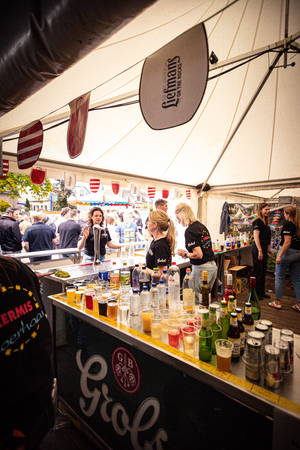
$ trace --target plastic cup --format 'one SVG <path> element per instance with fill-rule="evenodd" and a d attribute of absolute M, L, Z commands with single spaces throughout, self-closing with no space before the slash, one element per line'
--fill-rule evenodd
<path fill-rule="evenodd" d="M 113 320 L 117 320 L 118 310 L 118 301 L 117 296 L 113 296 L 108 299 L 107 308 L 107 317 Z"/>
<path fill-rule="evenodd" d="M 228 372 L 230 371 L 231 359 L 232 352 L 233 348 L 233 343 L 228 340 L 224 339 L 219 339 L 215 341 L 216 352 L 217 356 L 217 368 L 221 371 Z"/>
<path fill-rule="evenodd" d="M 75 304 L 75 290 L 76 292 L 75 286 L 68 286 L 66 287 L 67 299 L 67 303 L 72 306 L 76 305 Z"/>
<path fill-rule="evenodd" d="M 142 310 L 142 316 L 143 328 L 144 332 L 151 332 L 151 326 L 152 320 L 154 316 L 154 310 L 150 309 L 145 309 L 147 310 Z"/>
<path fill-rule="evenodd" d="M 153 317 L 151 325 L 151 336 L 156 339 L 160 339 L 162 334 L 162 324 L 161 322 L 163 318 L 163 315 L 161 314 L 157 314 Z"/>
<path fill-rule="evenodd" d="M 99 315 L 102 316 L 107 317 L 107 307 L 108 303 L 107 299 L 101 298 L 98 302 L 98 307 Z"/>
<path fill-rule="evenodd" d="M 183 337 L 184 352 L 189 355 L 191 356 L 195 356 L 196 345 L 196 328 L 192 326 L 188 325 L 186 325 L 181 328 Z"/>
<path fill-rule="evenodd" d="M 86 290 L 85 291 L 85 305 L 87 309 L 93 310 L 93 304 L 94 290 L 88 289 Z"/>
<path fill-rule="evenodd" d="M 169 328 L 168 333 L 169 346 L 170 345 L 176 347 L 179 345 L 179 321 L 176 319 L 171 319 L 166 321 Z"/>
<path fill-rule="evenodd" d="M 79 288 L 76 292 L 75 290 L 75 302 L 77 307 L 81 308 L 83 306 L 84 290 L 79 290 Z"/>
<path fill-rule="evenodd" d="M 119 319 L 120 323 L 124 325 L 129 326 L 130 322 L 130 302 L 128 301 L 121 300 L 119 304 Z"/>

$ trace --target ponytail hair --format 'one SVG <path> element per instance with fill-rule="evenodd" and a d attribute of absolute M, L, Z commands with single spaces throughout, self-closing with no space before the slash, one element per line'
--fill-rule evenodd
<path fill-rule="evenodd" d="M 285 207 L 284 210 L 285 213 L 289 214 L 290 218 L 290 219 L 294 224 L 296 227 L 296 231 L 297 237 L 300 237 L 300 217 L 299 208 L 296 206 L 288 205 L 290 206 Z"/>
<path fill-rule="evenodd" d="M 166 238 L 171 250 L 172 255 L 175 255 L 175 227 L 174 223 L 164 211 L 160 210 L 158 210 L 150 212 L 149 217 L 152 222 L 156 223 L 158 228 L 160 232 L 166 232 Z"/>

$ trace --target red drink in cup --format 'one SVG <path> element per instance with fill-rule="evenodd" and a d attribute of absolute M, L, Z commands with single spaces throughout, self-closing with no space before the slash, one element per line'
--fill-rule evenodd
<path fill-rule="evenodd" d="M 169 340 L 169 345 L 174 346 L 176 346 L 175 347 L 179 345 L 179 331 L 173 330 L 169 330 L 168 334 Z"/>
<path fill-rule="evenodd" d="M 92 310 L 93 310 L 93 295 L 94 297 L 93 293 L 89 292 L 86 292 L 85 296 L 86 300 L 86 308 Z"/>

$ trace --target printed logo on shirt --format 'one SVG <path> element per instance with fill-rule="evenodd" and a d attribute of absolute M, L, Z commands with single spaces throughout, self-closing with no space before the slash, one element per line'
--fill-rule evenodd
<path fill-rule="evenodd" d="M 148 248 L 150 249 L 148 250 L 150 255 L 153 256 L 154 253 L 153 253 L 152 249 Z"/>
<path fill-rule="evenodd" d="M 194 240 L 193 242 L 187 243 L 188 248 L 189 247 L 196 244 L 196 243 Z"/>
<path fill-rule="evenodd" d="M 157 264 L 162 263 L 166 263 L 166 259 L 157 259 Z"/>

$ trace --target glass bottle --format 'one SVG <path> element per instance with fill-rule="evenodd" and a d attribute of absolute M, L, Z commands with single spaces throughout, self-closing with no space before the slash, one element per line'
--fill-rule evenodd
<path fill-rule="evenodd" d="M 221 329 L 220 334 L 220 338 L 225 339 L 227 339 L 227 332 L 229 328 L 229 320 L 227 314 L 227 304 L 225 300 L 222 300 L 221 302 L 220 315 L 220 323 Z"/>
<path fill-rule="evenodd" d="M 206 308 L 207 309 L 209 309 L 210 299 L 210 287 L 208 283 L 207 282 L 207 271 L 203 271 L 202 274 L 202 283 L 200 287 L 200 291 L 202 298 L 202 306 Z"/>
<path fill-rule="evenodd" d="M 202 321 L 202 325 L 199 334 L 199 359 L 203 361 L 209 362 L 211 360 L 212 354 L 212 333 L 210 327 L 209 317 L 209 313 L 208 312 L 203 314 Z"/>
<path fill-rule="evenodd" d="M 233 278 L 231 273 L 227 274 L 227 287 L 224 289 L 223 294 L 223 300 L 226 300 L 228 307 L 228 299 L 230 295 L 234 297 L 235 301 L 235 307 L 236 305 L 236 301 L 237 295 L 236 297 L 236 292 L 233 287 Z"/>
<path fill-rule="evenodd" d="M 233 296 L 229 296 L 228 301 L 228 305 L 227 314 L 228 320 L 230 323 L 231 313 L 233 313 L 235 312 L 235 310 L 234 297 Z"/>
<path fill-rule="evenodd" d="M 191 274 L 191 270 L 192 269 L 188 268 L 186 270 L 186 274 L 183 280 L 183 309 L 186 310 L 193 310 L 195 307 L 195 291 L 194 280 Z"/>
<path fill-rule="evenodd" d="M 236 313 L 231 313 L 231 316 L 229 328 L 227 334 L 227 339 L 233 343 L 233 347 L 232 356 L 231 360 L 235 362 L 239 361 L 240 355 L 240 333 L 238 328 L 237 315 Z"/>
<path fill-rule="evenodd" d="M 254 277 L 250 277 L 250 285 L 249 292 L 247 298 L 246 303 L 251 303 L 251 307 L 252 315 L 254 322 L 254 324 L 260 320 L 261 318 L 261 310 L 259 301 L 257 296 L 256 289 L 256 278 Z"/>
<path fill-rule="evenodd" d="M 218 323 L 217 324 L 216 308 L 212 307 L 210 307 L 209 316 L 210 325 L 212 333 L 212 354 L 216 354 L 216 351 L 215 342 L 218 338 L 219 340 L 220 328 L 220 327 Z"/>
<path fill-rule="evenodd" d="M 244 316 L 242 320 L 244 326 L 245 334 L 245 341 L 247 338 L 248 334 L 250 331 L 254 331 L 255 329 L 254 321 L 252 316 L 251 303 L 246 303 L 248 302 L 245 303 Z"/>
<path fill-rule="evenodd" d="M 244 326 L 242 320 L 242 312 L 241 308 L 236 308 L 237 319 L 239 332 L 240 332 L 240 353 L 242 356 L 244 352 L 245 342 L 245 331 Z"/>

